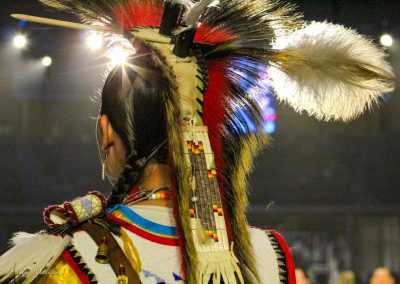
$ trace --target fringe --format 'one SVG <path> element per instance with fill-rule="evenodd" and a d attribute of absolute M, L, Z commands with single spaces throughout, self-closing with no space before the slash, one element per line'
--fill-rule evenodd
<path fill-rule="evenodd" d="M 228 284 L 236 284 L 238 283 L 243 284 L 245 283 L 238 265 L 238 261 L 233 252 L 234 251 L 226 251 L 228 252 L 208 253 L 199 253 L 198 257 L 199 263 L 197 269 L 197 275 L 198 283 L 205 284 L 210 284 L 208 283 L 217 284 L 223 283 Z"/>
<path fill-rule="evenodd" d="M 239 144 L 241 148 L 232 163 L 227 163 L 227 168 L 229 175 L 232 179 L 228 181 L 229 183 L 225 185 L 225 192 L 229 213 L 229 223 L 232 231 L 234 232 L 232 236 L 234 244 L 234 252 L 237 257 L 246 283 L 260 283 L 259 279 L 252 247 L 248 230 L 248 224 L 245 210 L 241 208 L 247 208 L 248 204 L 247 194 L 248 184 L 248 174 L 252 171 L 254 159 L 269 143 L 270 137 L 266 135 L 256 134 L 250 134 L 246 137 L 242 137 Z"/>

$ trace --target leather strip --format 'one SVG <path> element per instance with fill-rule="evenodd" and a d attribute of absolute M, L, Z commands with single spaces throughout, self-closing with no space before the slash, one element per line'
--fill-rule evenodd
<path fill-rule="evenodd" d="M 126 275 L 128 278 L 128 283 L 131 284 L 142 284 L 142 283 L 137 273 L 134 269 L 123 251 L 109 230 L 97 224 L 92 223 L 88 223 L 81 225 L 81 228 L 90 235 L 97 245 L 100 245 L 101 241 L 105 236 L 109 250 L 110 265 L 118 278 L 119 269 L 120 265 L 124 266 L 126 271 Z"/>

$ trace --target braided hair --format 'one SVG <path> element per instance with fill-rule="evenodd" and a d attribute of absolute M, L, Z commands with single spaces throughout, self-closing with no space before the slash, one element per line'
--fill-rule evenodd
<path fill-rule="evenodd" d="M 166 108 L 161 93 L 162 88 L 167 88 L 171 83 L 163 74 L 162 70 L 157 64 L 156 54 L 145 46 L 141 45 L 137 49 L 135 57 L 128 60 L 126 64 L 116 66 L 107 77 L 102 93 L 100 114 L 106 114 L 113 128 L 120 137 L 126 149 L 126 164 L 117 181 L 108 200 L 107 207 L 112 207 L 122 202 L 129 190 L 138 183 L 147 163 L 158 163 L 167 164 L 168 156 L 168 143 L 164 143 L 167 139 L 166 118 Z"/>

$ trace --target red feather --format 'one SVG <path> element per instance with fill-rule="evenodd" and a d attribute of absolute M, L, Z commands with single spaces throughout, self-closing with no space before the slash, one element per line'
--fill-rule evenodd
<path fill-rule="evenodd" d="M 222 165 L 221 148 L 221 139 L 222 131 L 221 127 L 226 121 L 225 110 L 224 106 L 228 92 L 228 84 L 227 79 L 224 73 L 225 69 L 225 63 L 222 61 L 213 61 L 208 63 L 208 76 L 209 78 L 207 91 L 204 97 L 203 106 L 204 113 L 203 114 L 203 123 L 208 126 L 209 130 L 210 140 L 214 152 L 216 156 L 216 160 L 217 166 Z"/>
<path fill-rule="evenodd" d="M 136 27 L 141 26 L 153 26 L 160 27 L 161 21 L 163 14 L 163 1 L 158 1 L 156 4 L 155 1 L 132 1 L 125 4 L 127 5 L 117 7 L 114 12 L 117 20 L 121 25 L 124 29 L 129 31 Z"/>
<path fill-rule="evenodd" d="M 216 44 L 233 40 L 235 38 L 233 34 L 229 31 L 221 28 L 214 28 L 209 26 L 205 24 L 201 24 L 196 33 L 194 41 L 196 42 L 210 44 Z"/>

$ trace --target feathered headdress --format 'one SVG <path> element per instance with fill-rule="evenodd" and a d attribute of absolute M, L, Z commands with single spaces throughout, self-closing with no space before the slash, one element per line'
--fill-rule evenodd
<path fill-rule="evenodd" d="M 87 28 L 95 29 L 111 39 L 120 34 L 132 42 L 139 41 L 147 44 L 155 50 L 166 73 L 172 72 L 176 79 L 177 88 L 171 97 L 165 98 L 170 128 L 169 143 L 172 160 L 176 173 L 178 223 L 182 230 L 182 243 L 188 283 L 207 283 L 211 276 L 218 284 L 222 276 L 225 283 L 257 283 L 257 273 L 251 248 L 245 212 L 247 204 L 246 178 L 252 166 L 252 160 L 269 140 L 262 130 L 262 115 L 258 101 L 272 89 L 279 101 L 286 102 L 298 111 L 305 111 L 319 119 L 330 120 L 349 120 L 375 104 L 383 93 L 393 91 L 393 73 L 386 61 L 384 53 L 369 40 L 353 31 L 330 23 L 305 23 L 293 7 L 280 1 L 258 0 L 198 0 L 40 0 L 44 5 L 78 15 Z"/>

